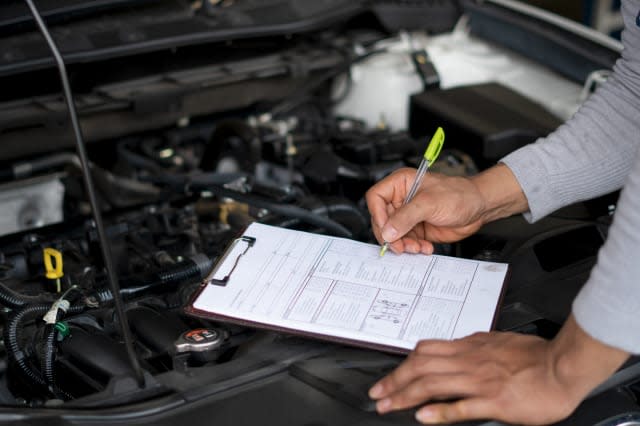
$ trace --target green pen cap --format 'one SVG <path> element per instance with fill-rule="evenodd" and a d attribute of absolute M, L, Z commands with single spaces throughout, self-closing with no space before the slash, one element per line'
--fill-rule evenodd
<path fill-rule="evenodd" d="M 445 135 L 444 130 L 440 127 L 438 127 L 431 140 L 424 154 L 424 158 L 430 165 L 437 159 L 442 149 L 445 139 Z"/>

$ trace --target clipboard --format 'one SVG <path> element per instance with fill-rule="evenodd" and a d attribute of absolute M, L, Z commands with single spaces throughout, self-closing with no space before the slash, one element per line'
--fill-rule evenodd
<path fill-rule="evenodd" d="M 208 320 L 216 321 L 270 331 L 279 332 L 301 337 L 324 341 L 328 341 L 349 346 L 378 350 L 384 352 L 398 354 L 407 354 L 410 350 L 406 349 L 402 349 L 392 346 L 363 342 L 358 340 L 341 338 L 325 334 L 299 331 L 293 328 L 281 327 L 269 324 L 253 321 L 245 320 L 202 310 L 196 308 L 192 305 L 198 298 L 204 289 L 209 285 L 226 286 L 241 257 L 245 255 L 248 251 L 255 243 L 257 238 L 246 235 L 242 235 L 233 239 L 227 247 L 213 268 L 192 296 L 190 302 L 184 309 L 184 312 L 192 316 Z M 245 249 L 236 256 L 230 271 L 225 274 L 223 278 L 215 278 L 220 267 L 226 260 L 230 258 L 234 248 L 242 244 L 246 244 Z"/>
<path fill-rule="evenodd" d="M 404 306 L 386 296 L 398 293 L 397 297 L 411 298 L 384 283 L 374 284 L 348 270 L 326 270 L 336 256 L 345 261 L 375 268 L 381 265 L 375 262 L 385 262 L 392 266 L 429 263 L 421 269 L 430 273 L 415 287 L 424 290 L 430 283 L 433 291 L 434 283 L 443 276 L 458 278 L 474 267 L 494 268 L 499 273 L 491 283 L 491 296 L 490 311 L 484 312 L 482 324 L 472 331 L 488 331 L 493 329 L 508 274 L 508 265 L 439 256 L 407 255 L 391 255 L 384 260 L 378 259 L 379 247 L 344 239 L 273 227 L 260 224 L 252 224 L 238 237 L 231 242 L 210 273 L 203 281 L 185 308 L 187 314 L 200 318 L 290 334 L 298 336 L 403 355 L 411 351 L 417 341 L 423 338 L 442 338 L 441 335 L 425 335 L 418 339 L 402 341 L 386 336 L 376 336 L 377 331 L 396 328 L 404 330 L 405 335 L 425 321 L 419 308 L 421 301 L 433 299 L 429 303 L 446 311 L 456 304 L 463 304 L 467 301 L 438 300 L 431 294 L 415 294 L 413 306 Z M 241 298 L 252 299 L 247 293 L 262 291 L 265 295 L 271 285 L 281 285 L 283 293 L 289 292 L 288 308 L 280 319 L 277 315 L 270 317 L 252 312 L 246 302 L 237 302 Z M 350 301 L 347 295 L 352 289 L 364 291 L 357 294 L 357 307 L 363 308 L 357 319 L 364 325 L 345 331 L 340 326 L 352 326 L 351 322 L 333 327 L 339 308 Z M 323 295 L 316 311 L 327 311 L 327 318 L 317 315 L 305 323 L 301 313 L 312 297 L 300 297 L 312 287 L 330 281 L 332 288 Z M 372 252 L 377 256 L 361 260 L 348 260 L 349 256 L 355 257 L 347 248 L 358 248 L 357 254 Z M 284 266 L 286 261 L 295 262 L 301 270 L 298 282 Z M 361 294 L 371 295 L 375 284 L 380 286 L 368 307 L 369 299 Z M 440 263 L 450 267 L 452 272 L 435 271 Z M 400 276 L 412 278 L 421 274 L 408 274 L 399 266 Z M 300 247 L 294 257 L 288 249 L 287 245 Z M 341 280 L 333 279 L 332 273 L 340 275 Z M 262 309 L 259 303 L 254 303 L 253 308 Z M 463 315 L 461 311 L 456 318 L 457 323 Z M 374 327 L 379 325 L 387 327 L 378 330 Z M 305 244 L 312 248 L 304 251 Z M 272 265 L 280 265 L 282 269 L 277 269 Z M 474 283 L 470 281 L 468 293 Z M 463 337 L 453 334 L 450 338 Z M 247 282 L 254 278 L 256 283 Z M 223 303 L 220 298 L 229 300 Z"/>

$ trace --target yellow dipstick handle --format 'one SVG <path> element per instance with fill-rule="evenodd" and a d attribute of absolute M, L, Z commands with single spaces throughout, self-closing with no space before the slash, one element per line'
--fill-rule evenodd
<path fill-rule="evenodd" d="M 50 248 L 45 248 L 43 251 L 45 269 L 46 271 L 46 278 L 56 280 L 57 293 L 61 291 L 60 278 L 64 276 L 63 270 L 63 266 L 62 253 L 56 249 Z"/>

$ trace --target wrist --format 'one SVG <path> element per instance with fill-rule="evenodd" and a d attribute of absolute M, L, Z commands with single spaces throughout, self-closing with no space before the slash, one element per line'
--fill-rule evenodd
<path fill-rule="evenodd" d="M 522 213 L 528 211 L 528 203 L 526 197 L 515 176 L 512 172 L 506 165 L 500 163 L 495 166 L 486 170 L 481 173 L 470 178 L 471 182 L 475 185 L 483 201 L 484 206 L 481 215 L 481 222 L 486 223 L 499 219 L 507 217 L 518 213 Z"/>
<path fill-rule="evenodd" d="M 593 338 L 582 329 L 571 315 L 556 337 L 550 342 L 549 361 L 550 369 L 555 380 L 565 389 L 570 400 L 576 405 L 590 393 L 594 388 L 605 380 L 623 364 L 629 356 L 627 352 L 607 345 Z"/>

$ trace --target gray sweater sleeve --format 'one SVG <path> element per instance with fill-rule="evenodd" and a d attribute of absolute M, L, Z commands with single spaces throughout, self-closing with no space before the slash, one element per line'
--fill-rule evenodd
<path fill-rule="evenodd" d="M 579 325 L 593 337 L 604 343 L 635 353 L 640 353 L 640 321 L 636 315 L 640 310 L 640 262 L 637 257 L 640 250 L 640 153 L 636 153 L 640 138 L 640 0 L 623 0 L 622 5 L 625 24 L 623 35 L 624 50 L 621 59 L 615 64 L 613 77 L 591 97 L 569 121 L 548 137 L 505 157 L 502 161 L 511 168 L 523 189 L 529 203 L 530 211 L 527 215 L 528 220 L 535 220 L 565 205 L 600 195 L 624 186 L 607 240 L 598 255 L 598 259 L 590 277 L 573 304 L 573 312 Z"/>
<path fill-rule="evenodd" d="M 622 5 L 625 18 L 625 29 L 623 33 L 624 50 L 621 59 L 615 64 L 613 77 L 589 98 L 572 118 L 550 135 L 507 156 L 501 160 L 511 168 L 523 189 L 528 200 L 530 209 L 526 216 L 528 220 L 534 221 L 564 206 L 605 194 L 622 187 L 634 161 L 636 149 L 640 142 L 640 28 L 636 24 L 636 17 L 640 8 L 640 0 L 624 0 Z"/>
<path fill-rule="evenodd" d="M 640 161 L 637 157 L 635 163 L 623 190 L 618 204 L 618 208 L 606 242 L 599 252 L 597 262 L 587 282 L 573 302 L 573 313 L 579 325 L 593 337 L 609 345 L 620 348 L 632 353 L 640 353 L 640 319 L 637 315 L 640 311 L 640 263 L 638 256 L 640 249 Z"/>

